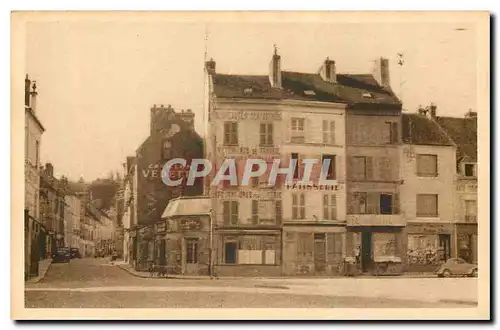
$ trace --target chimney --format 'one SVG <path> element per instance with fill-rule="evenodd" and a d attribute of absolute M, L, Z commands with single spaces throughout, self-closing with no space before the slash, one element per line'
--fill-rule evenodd
<path fill-rule="evenodd" d="M 385 88 L 390 88 L 389 62 L 389 60 L 385 58 L 381 57 L 381 58 L 376 60 L 373 75 L 376 80 L 379 84 L 380 85 Z"/>
<path fill-rule="evenodd" d="M 278 47 L 274 46 L 274 53 L 272 59 L 270 63 L 270 72 L 269 76 L 270 82 L 272 87 L 281 89 L 282 78 L 281 75 L 281 58 L 277 53 L 277 48 Z"/>
<path fill-rule="evenodd" d="M 34 111 L 36 111 L 36 107 L 37 95 L 38 93 L 36 91 L 37 86 L 36 85 L 36 81 L 33 81 L 32 90 L 30 93 L 31 97 L 31 109 Z"/>
<path fill-rule="evenodd" d="M 211 60 L 205 62 L 205 69 L 209 75 L 214 75 L 216 72 L 216 63 L 213 59 L 209 59 Z"/>
<path fill-rule="evenodd" d="M 186 111 L 182 110 L 182 112 L 177 114 L 182 120 L 188 123 L 190 128 L 193 129 L 194 129 L 194 119 L 195 115 L 191 109 L 187 109 Z"/>
<path fill-rule="evenodd" d="M 418 110 L 419 115 L 426 116 L 427 116 L 427 114 L 429 110 L 420 106 Z"/>
<path fill-rule="evenodd" d="M 477 118 L 477 112 L 472 112 L 472 111 L 470 108 L 469 111 L 465 114 L 465 118 Z"/>
<path fill-rule="evenodd" d="M 28 74 L 26 74 L 25 81 L 25 105 L 26 107 L 30 107 L 30 92 L 31 82 L 29 78 Z"/>
<path fill-rule="evenodd" d="M 46 163 L 45 166 L 45 174 L 49 177 L 53 177 L 54 172 L 53 165 L 50 163 Z"/>
<path fill-rule="evenodd" d="M 327 57 L 323 65 L 321 66 L 320 71 L 320 75 L 323 80 L 330 83 L 335 83 L 337 82 L 336 77 L 336 70 L 335 61 L 331 60 Z"/>
<path fill-rule="evenodd" d="M 437 106 L 432 103 L 431 103 L 429 107 L 430 116 L 432 119 L 436 119 L 437 111 Z"/>

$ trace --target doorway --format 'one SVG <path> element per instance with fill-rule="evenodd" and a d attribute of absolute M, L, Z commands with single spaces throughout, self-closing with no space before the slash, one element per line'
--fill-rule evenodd
<path fill-rule="evenodd" d="M 439 234 L 439 247 L 442 254 L 442 261 L 446 262 L 451 256 L 450 240 L 451 242 L 450 234 Z"/>
<path fill-rule="evenodd" d="M 362 232 L 361 233 L 361 266 L 362 272 L 367 272 L 371 269 L 372 261 L 372 233 L 368 231 L 364 231 Z"/>
<path fill-rule="evenodd" d="M 167 264 L 166 261 L 166 243 L 165 239 L 161 239 L 160 241 L 158 255 L 159 259 L 158 262 L 160 266 L 164 266 Z"/>
<path fill-rule="evenodd" d="M 185 238 L 185 252 L 184 256 L 185 274 L 192 275 L 196 275 L 198 270 L 198 238 Z"/>
<path fill-rule="evenodd" d="M 314 236 L 314 260 L 315 272 L 318 273 L 324 273 L 326 268 L 326 245 L 325 234 L 323 233 L 315 233 Z"/>

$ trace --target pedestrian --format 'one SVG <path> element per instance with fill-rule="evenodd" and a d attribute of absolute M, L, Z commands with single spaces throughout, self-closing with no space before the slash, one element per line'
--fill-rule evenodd
<path fill-rule="evenodd" d="M 361 249 L 359 245 L 356 249 L 355 247 L 355 256 L 356 264 L 357 268 L 360 268 L 361 261 L 360 259 L 360 255 Z"/>

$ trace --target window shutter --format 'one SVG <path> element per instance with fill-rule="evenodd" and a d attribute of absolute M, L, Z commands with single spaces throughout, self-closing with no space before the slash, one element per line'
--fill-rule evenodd
<path fill-rule="evenodd" d="M 268 132 L 267 132 L 269 137 L 268 138 L 268 142 L 267 140 L 268 145 L 274 145 L 274 136 L 273 127 L 273 123 L 269 123 L 268 125 L 267 123 L 268 128 Z"/>
<path fill-rule="evenodd" d="M 223 215 L 224 225 L 229 225 L 230 223 L 231 218 L 230 201 L 224 201 L 223 204 Z"/>
<path fill-rule="evenodd" d="M 239 203 L 236 201 L 232 201 L 231 214 L 231 224 L 238 224 L 239 212 Z"/>
<path fill-rule="evenodd" d="M 349 192 L 346 197 L 347 197 L 347 214 L 354 214 L 354 207 L 356 203 L 355 202 L 355 196 L 353 193 Z"/>
<path fill-rule="evenodd" d="M 330 198 L 330 219 L 333 220 L 337 220 L 337 206 L 336 195 L 331 195 Z"/>
<path fill-rule="evenodd" d="M 229 122 L 225 122 L 224 125 L 224 144 L 229 144 L 231 133 L 231 129 L 230 124 Z"/>
<path fill-rule="evenodd" d="M 373 157 L 366 157 L 366 169 L 365 167 L 366 173 L 366 180 L 369 180 L 367 181 L 373 180 Z"/>
<path fill-rule="evenodd" d="M 330 121 L 330 144 L 334 144 L 336 143 L 335 140 L 335 121 Z"/>
<path fill-rule="evenodd" d="M 367 193 L 367 214 L 377 214 L 381 213 L 379 211 L 380 206 L 379 203 L 379 193 Z"/>
<path fill-rule="evenodd" d="M 258 205 L 258 201 L 256 200 L 252 200 L 252 223 L 255 225 L 257 225 L 259 221 L 259 217 L 258 210 L 259 210 Z"/>
<path fill-rule="evenodd" d="M 292 197 L 292 219 L 297 219 L 298 217 L 298 198 L 297 194 L 293 194 Z"/>
<path fill-rule="evenodd" d="M 352 156 L 348 156 L 347 159 L 347 164 L 346 173 L 347 179 L 351 180 L 354 179 L 354 159 Z"/>
<path fill-rule="evenodd" d="M 323 136 L 323 142 L 324 144 L 328 144 L 329 142 L 328 122 L 327 120 L 323 120 L 323 126 L 322 130 Z"/>
<path fill-rule="evenodd" d="M 300 209 L 301 215 L 300 213 L 301 219 L 305 219 L 305 211 L 306 205 L 305 200 L 305 196 L 304 194 L 300 194 L 300 205 L 301 205 Z"/>
<path fill-rule="evenodd" d="M 392 124 L 391 122 L 391 143 L 398 143 L 399 141 L 399 135 L 398 124 L 397 122 L 393 122 Z"/>
<path fill-rule="evenodd" d="M 276 224 L 278 224 L 278 225 L 282 223 L 282 200 L 276 200 L 275 203 L 275 208 L 276 220 Z"/>
<path fill-rule="evenodd" d="M 399 214 L 399 195 L 398 193 L 394 193 L 393 196 L 393 214 Z"/>
<path fill-rule="evenodd" d="M 239 143 L 238 138 L 239 138 L 238 133 L 238 124 L 237 122 L 233 122 L 232 125 L 233 129 L 232 130 L 233 137 L 231 142 L 237 145 Z"/>
<path fill-rule="evenodd" d="M 325 219 L 325 220 L 330 218 L 329 215 L 328 199 L 328 195 L 326 194 L 324 194 L 323 197 L 323 219 Z"/>

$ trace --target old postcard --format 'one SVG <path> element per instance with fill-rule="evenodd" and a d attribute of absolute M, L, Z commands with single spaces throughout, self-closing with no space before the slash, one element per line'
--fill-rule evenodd
<path fill-rule="evenodd" d="M 489 18 L 488 12 L 136 12 L 13 12 L 12 17 L 12 287 L 12 318 L 19 319 L 444 319 L 490 319 L 489 121 L 490 117 Z"/>

